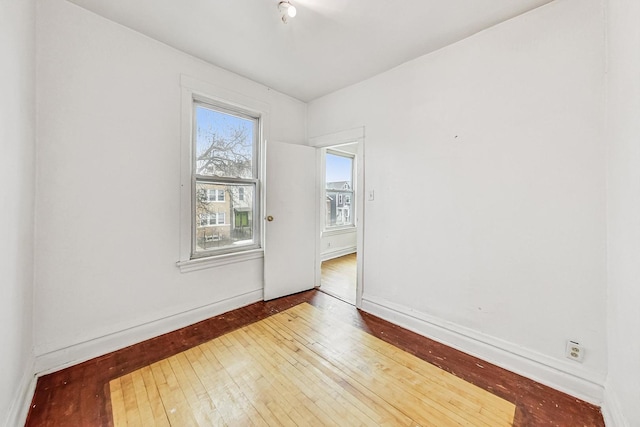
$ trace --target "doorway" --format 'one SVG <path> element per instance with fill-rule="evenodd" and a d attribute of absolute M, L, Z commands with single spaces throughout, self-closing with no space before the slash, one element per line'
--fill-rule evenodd
<path fill-rule="evenodd" d="M 308 145 L 316 149 L 317 180 L 316 195 L 316 234 L 319 238 L 316 242 L 316 260 L 315 279 L 316 287 L 322 291 L 322 266 L 323 262 L 353 254 L 351 264 L 355 257 L 355 307 L 361 307 L 364 284 L 363 272 L 365 258 L 364 253 L 365 189 L 364 176 L 365 130 L 364 126 L 311 138 Z M 326 160 L 325 156 L 328 149 L 331 150 L 352 153 L 355 165 L 352 185 L 351 206 L 349 216 L 354 219 L 355 246 L 352 239 L 350 249 L 342 242 L 337 242 L 343 230 L 333 229 L 328 229 L 324 226 L 327 219 L 326 178 Z M 343 209 L 342 220 L 347 219 Z M 336 207 L 336 222 L 338 222 L 338 212 Z M 345 251 L 341 252 L 337 250 L 341 247 Z M 330 247 L 331 254 L 326 253 Z M 349 301 L 354 301 L 352 296 Z M 343 204 L 347 201 L 343 198 Z"/>
<path fill-rule="evenodd" d="M 319 222 L 321 233 L 319 253 L 321 261 L 320 266 L 320 290 L 353 305 L 357 305 L 358 285 L 358 230 L 362 217 L 359 213 L 361 209 L 358 163 L 360 142 L 355 141 L 319 148 L 320 203 Z"/>

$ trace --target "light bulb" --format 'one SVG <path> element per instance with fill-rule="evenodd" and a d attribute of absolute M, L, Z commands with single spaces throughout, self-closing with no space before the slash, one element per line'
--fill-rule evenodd
<path fill-rule="evenodd" d="M 297 13 L 297 8 L 296 10 L 295 6 L 291 5 L 288 0 L 286 1 L 282 0 L 278 5 L 279 10 L 283 14 L 282 17 L 283 22 L 287 23 L 287 18 L 291 18 L 295 17 Z"/>

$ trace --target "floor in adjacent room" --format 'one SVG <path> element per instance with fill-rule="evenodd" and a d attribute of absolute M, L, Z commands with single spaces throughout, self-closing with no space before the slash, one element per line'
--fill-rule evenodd
<path fill-rule="evenodd" d="M 329 295 L 314 290 L 267 302 L 257 303 L 39 378 L 26 426 L 51 426 L 200 425 L 364 425 L 583 426 L 604 426 L 602 417 L 597 407 L 418 335 L 358 310 L 353 306 Z"/>
<path fill-rule="evenodd" d="M 356 305 L 356 286 L 357 274 L 356 253 L 352 253 L 347 255 L 321 262 L 321 283 L 320 290 L 353 305 Z"/>

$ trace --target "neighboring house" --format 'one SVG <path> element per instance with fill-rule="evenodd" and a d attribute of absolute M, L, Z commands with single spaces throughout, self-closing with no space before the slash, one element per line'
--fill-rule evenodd
<path fill-rule="evenodd" d="M 352 206 L 353 190 L 350 182 L 346 181 L 339 181 L 335 182 L 326 182 L 326 227 L 352 225 Z"/>
<path fill-rule="evenodd" d="M 240 240 L 252 239 L 253 223 L 252 212 L 253 196 L 251 187 L 237 187 L 237 193 L 234 198 L 231 199 L 232 203 L 229 211 L 233 213 L 232 220 L 232 238 L 237 241 Z"/>
<path fill-rule="evenodd" d="M 198 192 L 198 199 L 196 203 L 196 244 L 202 251 L 220 246 L 226 246 L 240 240 L 251 239 L 252 227 L 252 218 L 251 211 L 252 195 L 248 188 L 237 186 L 206 184 Z"/>
<path fill-rule="evenodd" d="M 208 249 L 218 245 L 222 242 L 230 240 L 231 230 L 230 224 L 231 198 L 226 190 L 224 185 L 206 185 L 206 188 L 201 188 L 198 192 L 198 196 L 196 204 L 196 244 L 203 249 Z"/>

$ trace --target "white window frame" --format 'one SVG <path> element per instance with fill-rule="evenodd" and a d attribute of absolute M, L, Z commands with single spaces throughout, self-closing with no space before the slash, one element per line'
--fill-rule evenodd
<path fill-rule="evenodd" d="M 345 230 L 357 228 L 356 217 L 351 214 L 355 212 L 355 204 L 350 204 L 349 207 L 350 214 L 349 216 L 353 224 L 329 226 L 326 222 L 326 218 L 327 214 L 326 209 L 327 188 L 326 175 L 326 155 L 330 154 L 343 157 L 350 158 L 352 162 L 351 177 L 351 190 L 347 191 L 343 190 L 333 190 L 342 193 L 351 193 L 349 194 L 338 194 L 338 198 L 336 200 L 336 206 L 339 204 L 343 204 L 344 209 L 344 200 L 346 196 L 349 196 L 351 200 L 356 200 L 355 182 L 357 173 L 357 158 L 356 154 L 349 152 L 340 150 L 336 148 L 326 148 L 322 150 L 323 159 L 322 164 L 322 205 L 323 213 L 322 217 L 323 229 L 323 233 L 339 232 Z"/>
<path fill-rule="evenodd" d="M 269 106 L 262 102 L 236 92 L 183 75 L 181 81 L 182 97 L 180 175 L 180 228 L 179 260 L 176 264 L 183 273 L 255 259 L 263 258 L 264 228 L 261 223 L 264 216 L 264 160 L 264 145 L 269 136 Z M 192 174 L 193 166 L 193 147 L 192 141 L 194 100 L 220 106 L 225 109 L 238 111 L 259 118 L 258 138 L 254 162 L 258 169 L 257 182 L 254 195 L 255 203 L 253 216 L 255 225 L 254 233 L 255 245 L 244 246 L 239 250 L 231 252 L 218 252 L 199 257 L 192 257 L 192 239 L 195 222 L 194 207 L 195 181 Z"/>
<path fill-rule="evenodd" d="M 259 211 L 260 200 L 257 196 L 260 190 L 259 167 L 260 116 L 252 112 L 209 99 L 199 95 L 193 95 L 192 134 L 192 145 L 194 145 L 193 137 L 196 131 L 195 111 L 199 108 L 209 109 L 225 115 L 234 116 L 250 121 L 254 124 L 253 130 L 252 153 L 252 169 L 250 178 L 238 178 L 201 175 L 196 173 L 196 160 L 193 148 L 191 153 L 192 159 L 192 186 L 193 196 L 197 193 L 197 183 L 225 186 L 230 185 L 253 185 L 253 200 L 254 218 L 256 217 L 255 212 Z M 253 231 L 253 243 L 241 246 L 231 245 L 220 248 L 215 247 L 204 250 L 197 251 L 196 237 L 198 227 L 194 224 L 192 228 L 191 251 L 190 259 L 210 257 L 223 254 L 241 252 L 254 249 L 260 249 L 260 221 L 252 221 Z M 206 191 L 215 191 L 216 201 L 220 203 L 225 202 L 224 189 L 217 188 Z M 192 218 L 196 218 L 196 199 L 192 196 Z M 223 224 L 218 222 L 218 226 Z"/>

